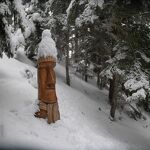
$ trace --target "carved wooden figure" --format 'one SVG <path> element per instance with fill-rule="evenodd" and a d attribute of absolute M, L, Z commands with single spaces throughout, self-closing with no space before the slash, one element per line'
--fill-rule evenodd
<path fill-rule="evenodd" d="M 60 117 L 58 105 L 57 99 L 56 92 L 55 88 L 56 78 L 54 70 L 54 68 L 56 64 L 56 60 L 54 57 L 50 56 L 46 57 L 42 57 L 38 59 L 38 91 L 39 107 L 39 111 L 35 113 L 35 116 L 41 118 L 48 118 L 48 123 L 53 123 L 58 120 L 60 119 Z"/>

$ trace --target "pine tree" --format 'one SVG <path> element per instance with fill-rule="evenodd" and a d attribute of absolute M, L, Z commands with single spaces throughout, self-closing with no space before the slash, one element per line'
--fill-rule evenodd
<path fill-rule="evenodd" d="M 113 76 L 117 73 L 117 74 L 121 76 L 120 88 L 118 94 L 119 103 L 122 98 L 133 110 L 134 114 L 134 118 L 141 117 L 141 113 L 138 111 L 141 104 L 145 104 L 146 99 L 148 99 L 149 91 L 149 69 L 149 50 L 148 52 L 149 46 L 149 26 L 148 28 L 149 21 L 145 15 L 145 13 L 148 13 L 146 9 L 149 5 L 148 2 L 146 6 L 146 1 L 134 1 L 130 0 L 126 1 L 118 1 L 114 1 L 113 5 L 107 5 L 105 9 L 109 9 L 112 14 L 110 17 L 111 29 L 109 32 L 113 35 L 115 41 L 116 41 L 114 46 L 112 50 L 111 58 L 108 62 L 108 66 L 104 73 L 109 72 L 108 77 L 110 77 L 110 80 L 114 80 Z M 111 99 L 113 94 L 115 92 L 111 85 L 113 81 L 110 81 L 110 95 Z M 147 101 L 147 111 L 149 106 Z M 115 117 L 112 114 L 111 117 Z M 121 98 L 119 94 L 122 96 Z"/>
<path fill-rule="evenodd" d="M 0 56 L 2 57 L 3 52 L 5 52 L 5 53 L 8 57 L 12 57 L 13 55 L 13 51 L 11 49 L 11 31 L 9 27 L 10 24 L 11 26 L 12 22 L 13 9 L 12 5 L 13 7 L 12 3 L 14 2 L 6 0 L 2 0 L 0 3 L 0 30 L 1 28 L 0 33 Z"/>

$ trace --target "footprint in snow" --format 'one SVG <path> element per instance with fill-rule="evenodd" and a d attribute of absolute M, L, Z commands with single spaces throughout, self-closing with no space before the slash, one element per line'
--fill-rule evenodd
<path fill-rule="evenodd" d="M 39 135 L 35 132 L 32 131 L 30 132 L 31 134 L 32 135 L 36 137 L 39 137 Z"/>
<path fill-rule="evenodd" d="M 18 111 L 14 109 L 12 110 L 10 110 L 10 112 L 17 116 L 18 115 Z"/>

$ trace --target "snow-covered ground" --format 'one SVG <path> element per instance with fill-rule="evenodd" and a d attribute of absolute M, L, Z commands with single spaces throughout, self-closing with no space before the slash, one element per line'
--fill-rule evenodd
<path fill-rule="evenodd" d="M 149 119 L 146 121 L 135 121 L 129 118 L 124 114 L 121 115 L 117 112 L 117 121 L 112 122 L 108 119 L 110 107 L 107 103 L 107 91 L 101 91 L 92 85 L 84 82 L 73 74 L 71 76 L 71 87 L 68 87 L 65 83 L 65 71 L 64 67 L 58 64 L 56 68 L 57 80 L 57 84 L 56 86 L 61 116 L 61 119 L 54 124 L 48 125 L 46 121 L 47 120 L 35 118 L 34 113 L 37 109 L 37 98 L 36 69 L 31 61 L 27 61 L 23 53 L 19 53 L 17 59 L 8 59 L 5 55 L 0 61 L 0 145 L 11 147 L 21 147 L 41 149 L 60 149 L 99 150 L 150 150 L 150 123 Z M 17 61 L 21 59 L 22 62 Z"/>

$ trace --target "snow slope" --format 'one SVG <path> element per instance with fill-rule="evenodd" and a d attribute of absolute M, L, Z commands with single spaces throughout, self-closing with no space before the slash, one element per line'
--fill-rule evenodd
<path fill-rule="evenodd" d="M 71 87 L 68 87 L 65 83 L 65 71 L 64 67 L 58 64 L 56 68 L 57 80 L 57 84 L 56 86 L 60 110 L 61 116 L 61 120 L 56 122 L 55 124 L 48 125 L 44 119 L 39 119 L 34 117 L 34 113 L 37 109 L 37 100 L 36 68 L 29 64 L 24 63 L 14 59 L 8 59 L 5 55 L 0 61 L 0 132 L 0 145 L 8 147 L 26 147 L 40 149 L 58 149 L 101 150 L 149 150 L 150 131 L 149 126 L 146 129 L 145 126 L 150 124 L 149 120 L 145 121 L 137 122 L 130 119 L 124 115 L 122 120 L 117 120 L 116 122 L 112 122 L 108 119 L 110 106 L 107 103 L 107 92 L 100 91 L 95 87 L 83 81 L 74 75 L 71 75 Z M 117 115 L 119 118 L 119 113 Z"/>

